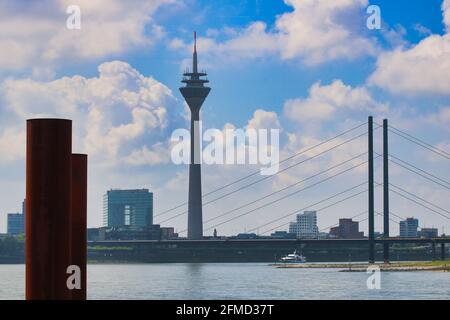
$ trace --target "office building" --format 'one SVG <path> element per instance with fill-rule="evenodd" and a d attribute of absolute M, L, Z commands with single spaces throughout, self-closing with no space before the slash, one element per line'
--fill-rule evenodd
<path fill-rule="evenodd" d="M 293 233 L 297 235 L 297 238 L 317 238 L 319 234 L 317 223 L 317 218 L 316 211 L 306 211 L 302 214 L 298 214 L 295 222 L 291 222 L 289 226 L 289 233 Z"/>
<path fill-rule="evenodd" d="M 400 237 L 417 237 L 418 235 L 418 227 L 419 223 L 418 219 L 412 218 L 407 218 L 406 220 L 400 221 Z"/>
<path fill-rule="evenodd" d="M 15 235 L 24 234 L 25 232 L 25 199 L 22 203 L 22 213 L 8 213 L 7 216 L 7 234 L 10 235 Z"/>
<path fill-rule="evenodd" d="M 352 239 L 362 238 L 364 237 L 364 233 L 359 231 L 359 222 L 355 221 L 351 219 L 343 218 L 344 219 L 339 219 L 339 225 L 330 229 L 330 236 L 335 238 Z"/>
<path fill-rule="evenodd" d="M 23 234 L 25 233 L 24 226 L 24 215 L 20 213 L 8 213 L 7 216 L 7 234 L 10 235 L 16 235 Z"/>
<path fill-rule="evenodd" d="M 103 223 L 105 227 L 151 227 L 153 223 L 153 194 L 147 189 L 137 189 L 127 190 L 113 189 L 108 191 L 104 196 L 103 203 Z"/>

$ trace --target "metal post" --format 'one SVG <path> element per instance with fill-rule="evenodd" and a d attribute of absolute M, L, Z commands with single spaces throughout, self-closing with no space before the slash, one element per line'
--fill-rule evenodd
<path fill-rule="evenodd" d="M 445 261 L 446 257 L 445 252 L 445 243 L 441 243 L 441 260 L 444 261 Z"/>
<path fill-rule="evenodd" d="M 369 263 L 375 263 L 375 258 L 374 225 L 374 174 L 373 151 L 373 117 L 369 115 L 368 122 L 368 209 L 369 215 L 368 219 L 369 245 Z"/>
<path fill-rule="evenodd" d="M 383 203 L 384 233 L 384 238 L 387 239 L 389 238 L 389 177 L 389 170 L 388 165 L 389 167 L 388 148 L 388 120 L 384 118 L 383 123 Z M 384 257 L 384 263 L 389 263 L 389 243 L 385 241 L 383 245 L 384 251 L 383 249 Z"/>
<path fill-rule="evenodd" d="M 87 290 L 86 286 L 87 282 L 86 268 L 87 258 L 87 179 L 87 155 L 83 154 L 72 154 L 72 211 L 71 222 L 72 238 L 71 243 L 72 257 L 71 264 L 80 267 L 80 283 L 81 285 L 79 289 L 76 288 L 72 290 L 72 300 L 86 300 L 86 294 Z"/>
<path fill-rule="evenodd" d="M 71 299 L 71 293 L 66 284 L 67 268 L 70 264 L 71 250 L 71 229 L 70 225 L 71 209 L 71 192 L 72 158 L 71 141 L 72 121 L 62 119 L 33 119 L 27 121 L 26 168 L 26 299 Z"/>

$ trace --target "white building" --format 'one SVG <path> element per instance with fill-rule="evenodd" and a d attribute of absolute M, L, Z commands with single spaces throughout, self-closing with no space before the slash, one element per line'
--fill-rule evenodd
<path fill-rule="evenodd" d="M 317 223 L 317 218 L 316 211 L 306 211 L 302 214 L 298 214 L 296 222 L 291 222 L 289 226 L 289 233 L 295 233 L 297 236 L 297 238 L 318 238 L 319 234 Z"/>

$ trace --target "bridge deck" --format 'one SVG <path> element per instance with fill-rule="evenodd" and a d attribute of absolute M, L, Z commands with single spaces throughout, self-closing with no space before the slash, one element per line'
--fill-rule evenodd
<path fill-rule="evenodd" d="M 92 241 L 88 241 L 89 244 L 143 244 L 147 243 L 150 244 L 181 244 L 238 244 L 289 244 L 323 244 L 327 243 L 332 244 L 359 244 L 368 243 L 368 238 L 362 238 L 360 239 L 216 239 L 194 240 L 181 240 L 183 239 L 175 240 L 112 240 Z M 450 237 L 441 237 L 439 238 L 393 238 L 383 239 L 381 238 L 375 239 L 375 243 L 391 243 L 389 244 L 397 243 L 401 244 L 416 243 L 436 243 L 434 244 L 450 243 Z"/>

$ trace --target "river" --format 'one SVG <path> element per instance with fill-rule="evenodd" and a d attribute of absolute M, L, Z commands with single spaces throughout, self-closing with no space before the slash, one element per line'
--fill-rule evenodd
<path fill-rule="evenodd" d="M 182 263 L 178 264 L 88 264 L 88 299 L 290 299 L 450 299 L 450 272 L 382 272 L 380 281 L 381 288 L 369 290 L 366 283 L 370 275 L 363 272 L 339 272 L 334 269 L 289 269 L 275 268 L 264 263 Z M 24 265 L 0 265 L 0 299 L 24 299 Z"/>

